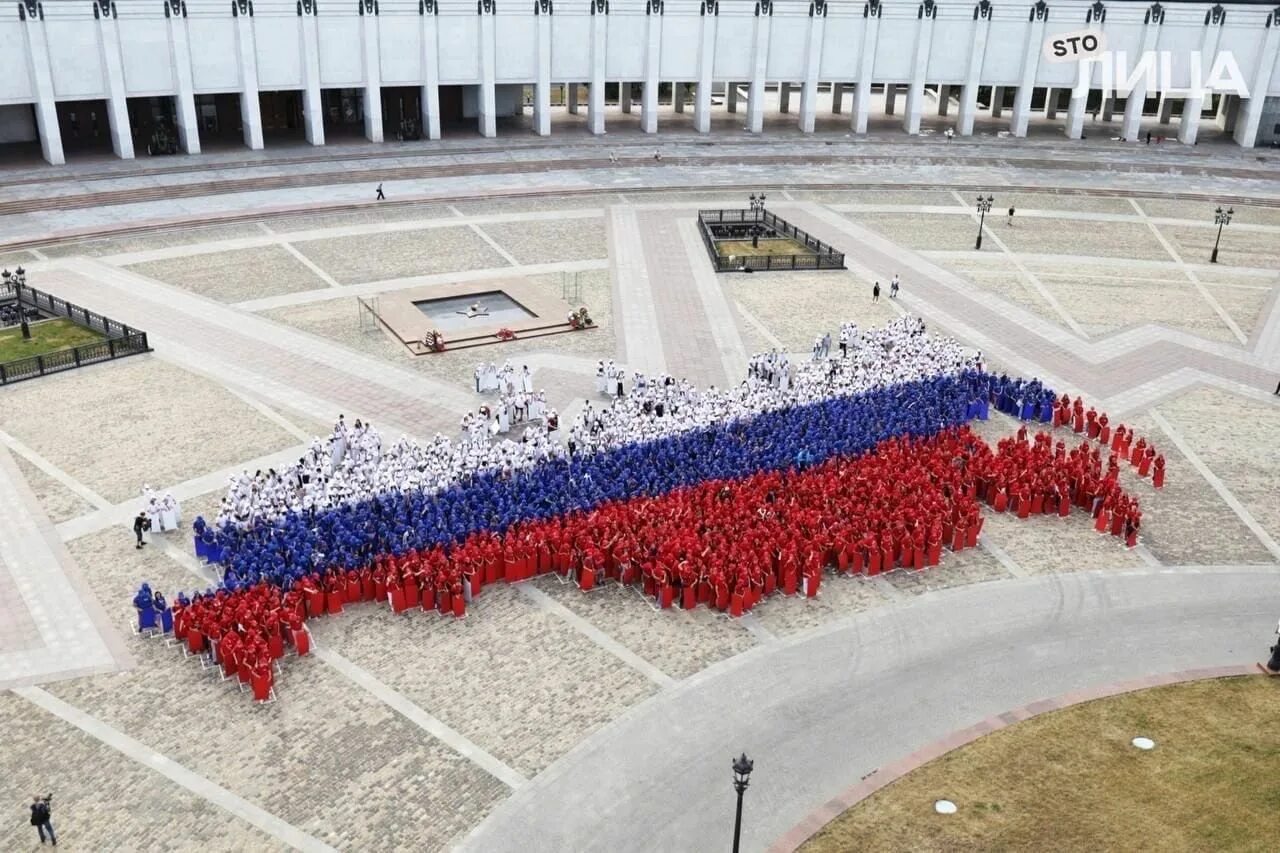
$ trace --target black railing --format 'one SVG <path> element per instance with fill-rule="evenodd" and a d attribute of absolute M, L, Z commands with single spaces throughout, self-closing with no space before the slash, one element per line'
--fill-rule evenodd
<path fill-rule="evenodd" d="M 699 231 L 717 272 L 811 270 L 831 270 L 844 269 L 844 254 L 768 211 L 757 212 L 743 209 L 717 210 L 702 210 L 698 211 Z M 731 257 L 720 254 L 711 225 L 757 223 L 770 231 L 772 236 L 783 236 L 801 244 L 811 251 L 810 253 L 736 256 Z"/>
<path fill-rule="evenodd" d="M 47 317 L 61 317 L 105 335 L 103 340 L 12 361 L 0 363 L 0 386 L 61 371 L 150 351 L 147 334 L 87 309 L 25 285 L 19 288 L 11 283 L 2 283 L 0 287 L 0 301 L 13 300 L 21 307 L 32 307 Z"/>

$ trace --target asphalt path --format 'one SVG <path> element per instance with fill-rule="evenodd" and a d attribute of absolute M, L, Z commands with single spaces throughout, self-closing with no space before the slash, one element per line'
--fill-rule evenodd
<path fill-rule="evenodd" d="M 1263 659 L 1280 613 L 1280 572 L 1274 567 L 1218 567 L 1051 575 L 984 583 L 933 592 L 755 649 L 709 668 L 635 707 L 588 738 L 505 801 L 464 840 L 463 850 L 495 851 L 712 851 L 730 848 L 734 809 L 730 763 L 743 750 L 756 762 L 745 804 L 743 850 L 762 851 L 811 811 L 876 769 L 987 717 L 1071 691 L 1190 668 L 1239 664 Z"/>

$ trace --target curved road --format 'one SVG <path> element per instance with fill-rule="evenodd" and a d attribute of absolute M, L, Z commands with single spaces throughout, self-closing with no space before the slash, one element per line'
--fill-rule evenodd
<path fill-rule="evenodd" d="M 596 733 L 511 796 L 461 843 L 473 851 L 714 851 L 730 847 L 733 817 L 730 760 L 744 749 L 756 762 L 745 806 L 743 850 L 762 851 L 814 809 L 879 767 L 997 713 L 1071 691 L 1176 670 L 1256 661 L 1266 652 L 1280 607 L 1280 572 L 1274 567 L 1223 567 L 1210 569 L 1083 573 L 996 581 L 943 590 L 857 615 L 850 620 L 755 649 L 711 667 L 644 702 Z"/>

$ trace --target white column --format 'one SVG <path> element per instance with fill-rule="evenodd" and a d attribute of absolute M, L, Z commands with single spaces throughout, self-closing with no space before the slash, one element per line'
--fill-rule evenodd
<path fill-rule="evenodd" d="M 307 141 L 314 146 L 325 145 L 325 140 L 320 75 L 318 37 L 318 28 L 314 12 L 315 5 L 310 13 L 305 10 L 300 18 L 301 36 L 303 52 L 304 112 L 305 133 Z"/>
<path fill-rule="evenodd" d="M 588 118 L 590 133 L 597 135 L 606 133 L 604 107 L 606 61 L 607 5 L 591 17 L 591 76 L 588 95 Z"/>
<path fill-rule="evenodd" d="M 672 84 L 672 95 L 674 112 L 679 113 L 684 113 L 684 103 L 687 96 L 686 84 L 675 80 Z"/>
<path fill-rule="evenodd" d="M 480 16 L 480 37 L 481 83 L 479 94 L 479 132 L 486 138 L 496 138 L 496 71 L 495 12 L 486 9 Z"/>
<path fill-rule="evenodd" d="M 1171 122 L 1174 98 L 1168 92 L 1162 92 L 1160 96 L 1158 107 L 1157 118 L 1159 124 L 1167 124 Z"/>
<path fill-rule="evenodd" d="M 1134 141 L 1140 137 L 1142 115 L 1147 93 L 1146 84 L 1146 74 L 1139 75 L 1134 87 L 1127 95 L 1121 131 L 1122 138 L 1126 141 Z M 1157 49 L 1163 16 L 1163 11 L 1160 16 L 1149 20 L 1144 29 L 1141 50 L 1138 56 L 1148 56 Z"/>
<path fill-rule="evenodd" d="M 886 83 L 884 87 L 885 97 L 885 115 L 894 115 L 896 111 L 897 83 Z"/>
<path fill-rule="evenodd" d="M 699 51 L 699 73 L 695 96 L 695 126 L 698 133 L 709 133 L 711 128 L 711 98 L 713 86 L 712 76 L 714 65 L 715 28 L 718 18 L 714 8 L 709 13 L 704 2 L 701 20 L 701 41 Z"/>
<path fill-rule="evenodd" d="M 424 81 L 420 93 L 420 103 L 422 112 L 423 131 L 429 140 L 439 140 L 441 136 L 439 99 L 438 38 L 438 4 L 434 2 L 427 5 L 422 16 L 422 64 Z"/>
<path fill-rule="evenodd" d="M 1066 127 L 1065 132 L 1068 139 L 1080 139 L 1083 134 L 1083 124 L 1088 98 L 1088 90 L 1083 94 L 1078 96 L 1073 93 L 1068 104 Z"/>
<path fill-rule="evenodd" d="M 579 83 L 568 83 L 566 96 L 568 113 L 575 115 L 579 114 Z"/>
<path fill-rule="evenodd" d="M 779 111 L 782 113 L 789 113 L 790 99 L 790 84 L 782 81 L 779 85 Z"/>
<path fill-rule="evenodd" d="M 44 29 L 43 16 L 29 17 L 19 23 L 23 30 L 27 46 L 28 68 L 34 94 L 36 98 L 35 113 L 43 158 L 51 165 L 65 165 L 65 160 L 53 89 L 46 38 Z"/>
<path fill-rule="evenodd" d="M 188 34 L 184 15 L 171 13 L 171 8 L 167 2 L 165 7 L 174 74 L 176 93 L 174 97 L 176 125 L 180 144 L 183 151 L 188 154 L 200 154 L 199 123 L 196 113 Z"/>
<path fill-rule="evenodd" d="M 619 92 L 620 109 L 623 114 L 631 114 L 632 110 L 632 83 L 628 82 L 621 82 Z"/>
<path fill-rule="evenodd" d="M 1183 144 L 1194 145 L 1197 137 L 1203 105 L 1204 93 L 1193 90 L 1184 102 L 1179 121 L 1178 140 Z M 1201 45 L 1201 63 L 1204 68 L 1212 68 L 1218 52 L 1218 47 L 1224 15 L 1206 26 Z M 1194 86 L 1199 81 L 1191 81 Z"/>
<path fill-rule="evenodd" d="M 1218 122 L 1220 129 L 1229 134 L 1234 134 L 1237 126 L 1241 100 L 1237 95 L 1224 94 L 1222 98 L 1218 114 Z"/>
<path fill-rule="evenodd" d="M 656 133 L 658 128 L 658 102 L 661 28 L 663 19 L 662 15 L 652 13 L 646 16 L 646 48 L 644 70 L 645 76 L 642 91 L 642 115 L 641 128 L 643 133 Z"/>
<path fill-rule="evenodd" d="M 726 108 L 729 113 L 737 113 L 738 87 L 736 82 L 731 81 L 726 84 Z"/>
<path fill-rule="evenodd" d="M 1262 50 L 1260 51 L 1253 80 L 1249 82 L 1249 98 L 1244 102 L 1242 113 L 1237 120 L 1234 133 L 1234 140 L 1242 147 L 1251 148 L 1256 145 L 1259 127 L 1268 86 L 1277 64 L 1277 57 L 1280 53 L 1280 10 L 1272 14 Z"/>
<path fill-rule="evenodd" d="M 821 63 L 822 49 L 824 41 L 826 7 L 824 3 L 821 12 L 816 12 L 817 3 L 810 6 L 810 18 L 805 57 L 805 76 L 802 82 L 799 128 L 803 133 L 811 133 L 815 130 L 818 90 L 818 76 Z"/>
<path fill-rule="evenodd" d="M 379 22 L 376 4 L 361 16 L 363 63 L 364 128 L 366 138 L 372 142 L 383 142 L 383 127 L 380 73 Z"/>
<path fill-rule="evenodd" d="M 540 10 L 539 6 L 535 6 L 537 35 L 537 74 L 534 90 L 534 122 L 536 135 L 549 137 L 551 128 L 550 124 L 551 58 L 551 27 L 552 19 L 549 3 L 546 8 Z"/>
<path fill-rule="evenodd" d="M 974 20 L 964 82 L 961 87 L 957 125 L 957 133 L 962 136 L 972 136 L 977 107 L 977 98 L 982 65 L 984 61 L 992 14 L 989 7 L 985 12 L 979 7 Z"/>
<path fill-rule="evenodd" d="M 951 93 L 951 88 L 949 85 L 941 84 L 938 89 L 937 96 L 937 115 L 940 117 L 947 117 L 949 110 L 949 104 Z"/>
<path fill-rule="evenodd" d="M 1047 9 L 1041 17 L 1034 9 L 1024 45 L 1021 72 L 1013 106 L 1013 113 L 1010 127 L 1014 137 L 1025 137 L 1028 130 L 1036 76 L 1044 42 L 1044 36 L 1048 15 Z"/>
<path fill-rule="evenodd" d="M 748 93 L 748 128 L 751 133 L 759 133 L 763 131 L 764 109 L 764 100 L 772 9 L 772 3 L 767 0 L 761 0 L 757 3 L 756 10 L 752 56 L 752 76 Z"/>
<path fill-rule="evenodd" d="M 877 3 L 869 7 L 869 16 L 863 19 L 865 23 L 859 60 L 859 70 L 854 92 L 851 128 L 855 134 L 863 134 L 867 132 L 871 95 L 872 76 L 878 40 L 878 33 L 881 11 L 881 4 Z"/>
<path fill-rule="evenodd" d="M 117 19 L 104 15 L 100 21 L 101 25 L 99 39 L 107 93 L 106 104 L 113 150 L 120 159 L 131 159 L 135 156 L 127 105 L 127 98 L 124 82 L 117 23 Z"/>
<path fill-rule="evenodd" d="M 908 87 L 903 127 L 908 134 L 915 135 L 919 134 L 924 98 L 924 87 L 926 80 L 934 27 L 936 20 L 936 6 L 925 9 L 922 16 L 918 19 L 911 79 Z"/>
<path fill-rule="evenodd" d="M 1115 98 L 1114 94 L 1108 95 L 1104 94 L 1102 109 L 1102 122 L 1108 122 L 1112 121 L 1115 107 Z"/>
<path fill-rule="evenodd" d="M 842 113 L 843 105 L 844 83 L 832 82 L 832 113 L 837 115 Z"/>
<path fill-rule="evenodd" d="M 239 14 L 235 18 L 237 45 L 241 82 L 240 107 L 245 145 L 252 150 L 263 149 L 263 131 L 261 118 L 252 15 Z"/>
<path fill-rule="evenodd" d="M 991 114 L 993 118 L 998 118 L 1002 115 L 1005 96 L 1005 88 L 997 86 L 992 88 L 991 101 Z"/>
<path fill-rule="evenodd" d="M 1058 97 L 1061 91 L 1047 86 L 1045 94 L 1044 114 L 1047 120 L 1052 120 L 1056 119 L 1058 108 Z"/>

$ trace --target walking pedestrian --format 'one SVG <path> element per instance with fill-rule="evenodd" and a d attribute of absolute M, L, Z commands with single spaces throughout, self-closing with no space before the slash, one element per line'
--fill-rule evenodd
<path fill-rule="evenodd" d="M 880 286 L 877 280 L 874 284 L 872 294 L 873 292 L 873 303 L 879 302 L 880 292 Z"/>
<path fill-rule="evenodd" d="M 41 844 L 46 842 L 46 831 L 49 839 L 53 846 L 57 846 L 57 842 L 51 822 L 51 807 L 50 802 L 53 795 L 49 794 L 43 797 L 35 796 L 32 804 L 30 821 L 31 825 L 37 828 Z"/>
<path fill-rule="evenodd" d="M 1015 209 L 1012 205 L 1008 210 L 1008 225 L 1012 226 L 1014 218 L 1015 213 Z"/>
<path fill-rule="evenodd" d="M 143 536 L 144 532 L 150 529 L 151 523 L 145 511 L 141 511 L 134 520 L 133 527 L 136 537 L 136 549 L 142 549 L 145 544 Z"/>
<path fill-rule="evenodd" d="M 1280 382 L 1278 382 L 1277 385 L 1276 389 L 1274 393 L 1276 396 L 1280 396 Z"/>
<path fill-rule="evenodd" d="M 947 128 L 944 135 L 945 135 L 947 141 L 951 142 L 954 136 L 954 130 L 951 128 Z"/>
<path fill-rule="evenodd" d="M 890 299 L 896 299 L 900 288 L 900 283 L 898 275 L 895 273 L 890 286 Z"/>
<path fill-rule="evenodd" d="M 376 200 L 385 200 L 385 195 L 383 189 L 383 183 L 378 183 L 376 190 Z"/>
<path fill-rule="evenodd" d="M 1151 131 L 1147 131 L 1145 138 L 1145 144 L 1150 145 L 1152 136 Z"/>

